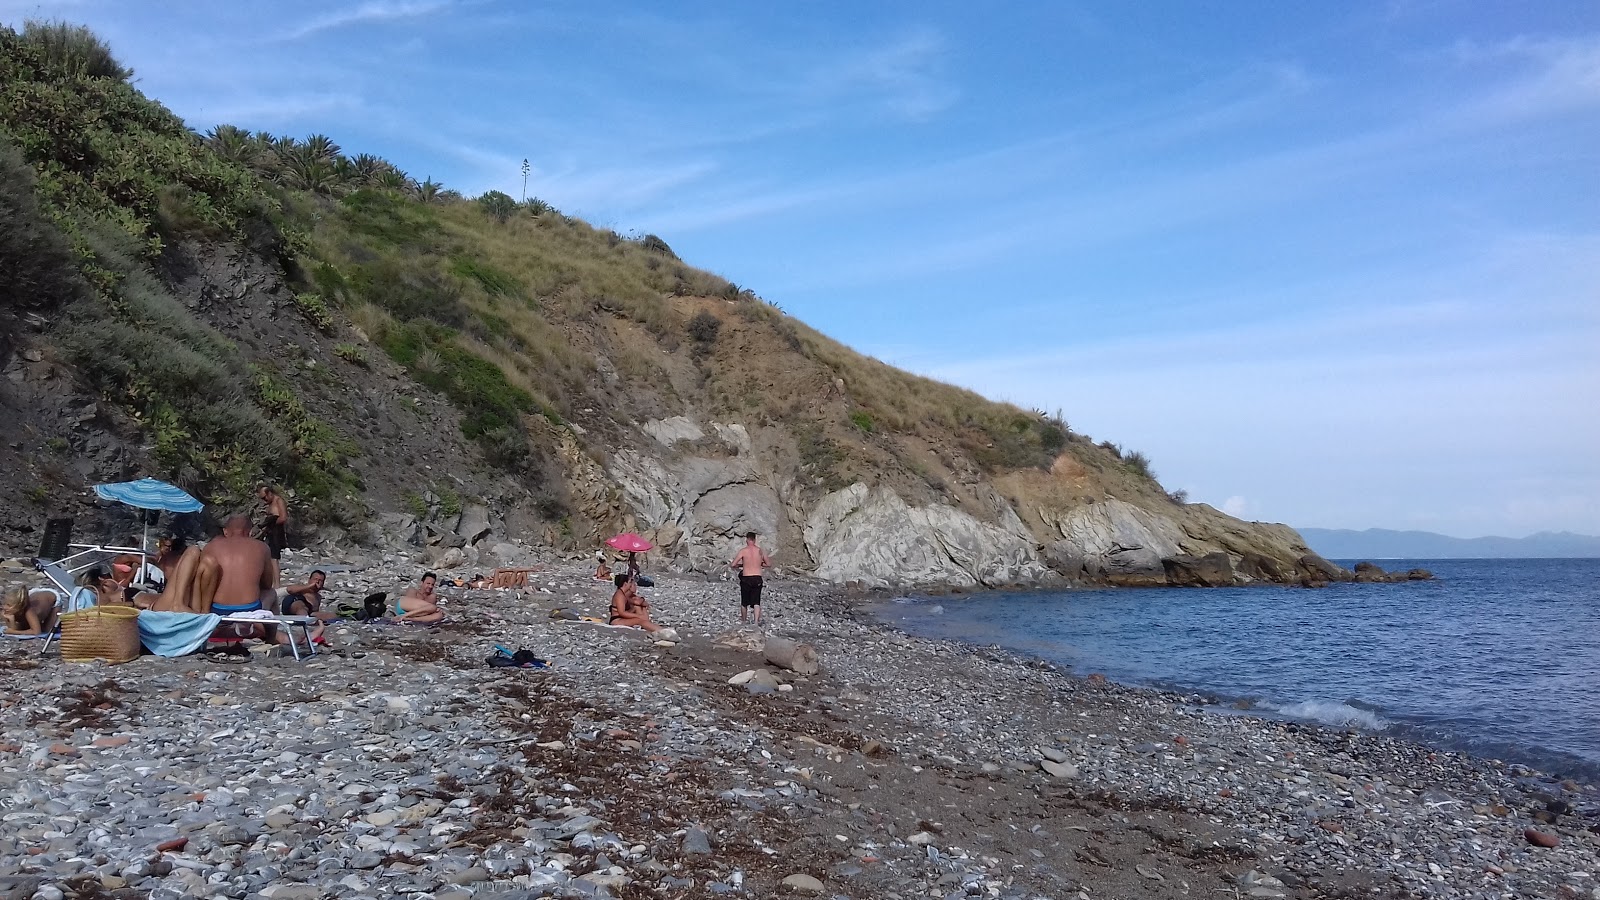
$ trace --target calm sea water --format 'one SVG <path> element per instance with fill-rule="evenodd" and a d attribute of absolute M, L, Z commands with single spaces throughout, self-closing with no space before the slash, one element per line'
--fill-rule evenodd
<path fill-rule="evenodd" d="M 1078 673 L 1101 672 L 1114 681 L 1204 693 L 1226 702 L 1250 700 L 1257 711 L 1284 717 L 1365 728 L 1449 748 L 1526 764 L 1590 782 L 1600 781 L 1600 559 L 1561 560 L 1428 560 L 1383 562 L 1391 570 L 1420 566 L 1433 570 L 1436 580 L 1389 585 L 1335 585 L 1321 590 L 1269 587 L 1218 589 L 1132 589 L 984 594 L 961 598 L 909 598 L 881 604 L 877 612 L 885 620 L 911 633 L 1005 647 L 1062 663 Z"/>

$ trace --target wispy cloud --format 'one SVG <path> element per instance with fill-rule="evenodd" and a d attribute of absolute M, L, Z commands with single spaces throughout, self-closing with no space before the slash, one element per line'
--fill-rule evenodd
<path fill-rule="evenodd" d="M 359 5 L 320 15 L 295 27 L 285 35 L 285 39 L 297 40 L 325 31 L 356 25 L 388 22 L 424 16 L 449 6 L 450 0 L 369 0 Z"/>
<path fill-rule="evenodd" d="M 825 60 L 806 73 L 794 87 L 797 95 L 810 102 L 831 102 L 861 94 L 899 117 L 914 120 L 927 119 L 951 105 L 960 94 L 939 76 L 939 69 L 947 50 L 946 40 L 932 28 L 919 28 L 881 45 L 861 48 Z"/>

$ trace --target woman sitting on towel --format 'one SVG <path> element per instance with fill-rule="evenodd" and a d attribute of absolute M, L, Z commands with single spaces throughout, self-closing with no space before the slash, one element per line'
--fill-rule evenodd
<path fill-rule="evenodd" d="M 17 636 L 42 635 L 50 634 L 58 624 L 57 604 L 60 598 L 58 593 L 49 589 L 30 589 L 25 586 L 18 585 L 8 590 L 0 606 L 0 621 L 7 634 Z"/>
<path fill-rule="evenodd" d="M 647 600 L 636 593 L 634 579 L 628 574 L 617 574 L 614 580 L 616 587 L 611 603 L 608 624 L 640 628 L 648 632 L 656 632 L 662 629 L 650 620 L 650 606 Z"/>
<path fill-rule="evenodd" d="M 597 567 L 594 573 L 593 579 L 599 581 L 612 581 L 612 574 L 603 551 L 596 551 Z"/>

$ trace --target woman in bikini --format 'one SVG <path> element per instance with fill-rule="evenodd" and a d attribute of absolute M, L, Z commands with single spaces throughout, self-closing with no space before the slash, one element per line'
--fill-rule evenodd
<path fill-rule="evenodd" d="M 49 589 L 30 589 L 25 586 L 17 585 L 8 590 L 0 607 L 0 621 L 8 635 L 22 636 L 51 634 L 58 622 L 57 605 L 61 597 L 56 591 Z"/>

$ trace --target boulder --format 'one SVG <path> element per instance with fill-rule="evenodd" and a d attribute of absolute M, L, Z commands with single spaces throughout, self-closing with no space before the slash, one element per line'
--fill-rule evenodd
<path fill-rule="evenodd" d="M 488 536 L 492 529 L 487 508 L 476 504 L 465 506 L 460 516 L 460 519 L 456 527 L 456 534 L 465 541 L 467 545 L 472 545 Z"/>
<path fill-rule="evenodd" d="M 1306 553 L 1296 561 L 1297 573 L 1303 582 L 1308 580 L 1314 583 L 1347 582 L 1354 580 L 1354 574 L 1314 553 Z"/>
<path fill-rule="evenodd" d="M 1381 583 L 1393 580 L 1385 570 L 1373 563 L 1367 561 L 1357 562 L 1354 568 L 1354 581 L 1362 583 Z"/>
<path fill-rule="evenodd" d="M 1278 562 L 1263 554 L 1255 552 L 1246 552 L 1241 557 L 1235 568 L 1239 575 L 1252 581 L 1281 582 L 1286 580 L 1285 572 Z"/>
<path fill-rule="evenodd" d="M 1213 587 L 1234 585 L 1237 581 L 1232 563 L 1227 554 L 1219 551 L 1199 557 L 1181 555 L 1162 560 L 1168 585 L 1179 586 Z"/>

